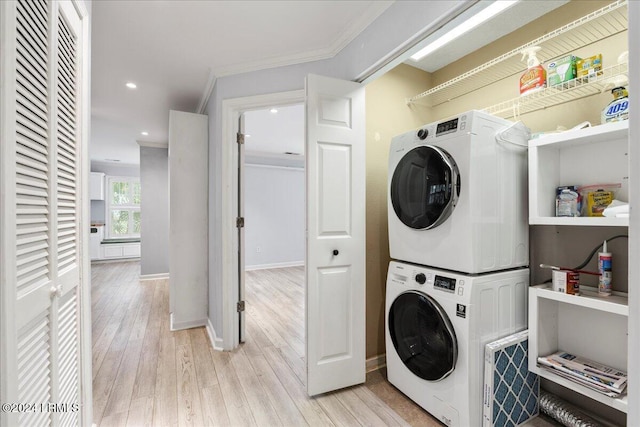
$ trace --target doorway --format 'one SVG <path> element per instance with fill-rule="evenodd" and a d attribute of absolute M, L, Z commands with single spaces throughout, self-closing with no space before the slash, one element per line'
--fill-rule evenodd
<path fill-rule="evenodd" d="M 243 113 L 244 131 L 244 160 L 239 177 L 243 190 L 239 194 L 244 220 L 244 240 L 240 246 L 240 257 L 244 262 L 245 270 L 239 272 L 240 283 L 245 283 L 245 314 L 239 318 L 245 321 L 246 338 L 239 337 L 240 341 L 259 341 L 283 349 L 283 353 L 292 365 L 300 367 L 295 373 L 304 378 L 305 337 L 304 305 L 306 288 L 304 272 L 305 252 L 305 167 L 304 103 L 251 110 Z"/>

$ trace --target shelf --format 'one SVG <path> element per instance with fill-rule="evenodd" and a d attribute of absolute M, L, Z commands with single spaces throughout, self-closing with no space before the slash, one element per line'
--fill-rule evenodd
<path fill-rule="evenodd" d="M 629 227 L 629 218 L 593 217 L 556 217 L 555 200 L 557 187 L 565 185 L 587 185 L 613 183 L 620 183 L 620 187 L 615 195 L 616 199 L 625 202 L 629 201 L 628 182 L 628 173 L 629 121 L 622 121 L 581 129 L 551 134 L 529 141 L 528 161 L 529 185 L 529 225 L 610 226 Z"/>
<path fill-rule="evenodd" d="M 589 389 L 581 385 L 559 376 L 537 366 L 530 370 L 542 377 L 567 388 L 613 408 L 626 413 L 628 409 L 627 396 L 625 395 L 618 398 L 613 398 Z"/>
<path fill-rule="evenodd" d="M 529 141 L 529 147 L 541 147 L 556 144 L 561 144 L 565 147 L 570 147 L 576 145 L 587 143 L 596 143 L 620 139 L 628 137 L 629 127 L 629 120 L 614 122 L 576 130 L 572 130 L 545 135 Z"/>
<path fill-rule="evenodd" d="M 521 59 L 521 53 L 523 49 L 533 46 L 539 46 L 543 48 L 537 55 L 541 62 L 546 62 L 567 55 L 582 47 L 627 30 L 628 24 L 626 0 L 619 0 L 561 27 L 485 63 L 465 73 L 409 99 L 408 103 L 423 100 L 431 107 L 444 103 L 508 77 L 521 74 L 525 71 L 526 66 Z"/>
<path fill-rule="evenodd" d="M 530 94 L 499 103 L 484 109 L 485 112 L 504 118 L 509 118 L 518 117 L 524 114 L 544 109 L 553 106 L 599 94 L 608 89 L 612 89 L 611 83 L 616 76 L 625 75 L 628 71 L 628 63 L 621 63 L 603 69 L 601 74 L 594 76 L 577 78 L 556 86 L 546 88 Z"/>
<path fill-rule="evenodd" d="M 579 226 L 612 226 L 629 227 L 629 218 L 599 217 L 534 217 L 529 217 L 529 225 L 546 225 Z"/>
<path fill-rule="evenodd" d="M 539 285 L 534 287 L 537 297 L 569 304 L 577 305 L 582 307 L 623 316 L 628 316 L 629 312 L 628 303 L 628 299 L 625 294 L 612 295 L 607 297 L 599 296 L 596 291 L 586 289 L 583 285 L 580 290 L 580 295 L 572 295 L 554 291 L 546 285 Z"/>

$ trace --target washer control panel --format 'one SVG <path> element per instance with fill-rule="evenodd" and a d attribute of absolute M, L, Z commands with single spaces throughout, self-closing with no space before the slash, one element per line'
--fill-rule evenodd
<path fill-rule="evenodd" d="M 434 288 L 437 289 L 452 293 L 454 293 L 456 288 L 456 279 L 444 276 L 436 275 L 434 282 Z"/>

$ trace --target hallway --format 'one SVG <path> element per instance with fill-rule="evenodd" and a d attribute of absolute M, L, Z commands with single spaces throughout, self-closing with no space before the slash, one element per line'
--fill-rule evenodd
<path fill-rule="evenodd" d="M 265 426 L 282 425 L 369 425 L 390 426 L 407 425 L 436 426 L 441 425 L 383 379 L 384 369 L 368 374 L 366 384 L 311 398 L 306 395 L 304 355 L 304 293 L 302 287 L 303 268 L 290 268 L 247 272 L 247 342 L 233 352 L 219 352 L 212 349 L 204 327 L 174 332 L 169 332 L 168 286 L 166 280 L 138 281 L 139 262 L 92 264 L 93 371 L 94 423 L 99 426 L 188 425 L 200 426 L 209 425 Z"/>

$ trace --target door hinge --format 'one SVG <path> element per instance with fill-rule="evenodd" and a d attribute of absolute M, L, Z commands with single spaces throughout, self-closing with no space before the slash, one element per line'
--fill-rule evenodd
<path fill-rule="evenodd" d="M 237 302 L 237 312 L 244 312 L 245 310 L 245 301 L 241 301 Z"/>
<path fill-rule="evenodd" d="M 245 220 L 244 217 L 237 217 L 236 220 L 236 227 L 239 228 L 243 228 L 245 224 Z"/>
<path fill-rule="evenodd" d="M 244 144 L 245 140 L 245 135 L 239 132 L 237 134 L 237 144 Z"/>

